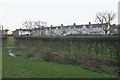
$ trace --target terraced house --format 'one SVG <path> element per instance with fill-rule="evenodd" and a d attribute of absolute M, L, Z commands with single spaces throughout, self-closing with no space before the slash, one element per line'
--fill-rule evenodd
<path fill-rule="evenodd" d="M 39 28 L 32 29 L 32 31 L 31 35 L 36 36 L 46 35 L 47 36 L 65 36 L 71 34 L 101 34 L 105 35 L 104 27 L 105 29 L 106 25 L 104 24 L 105 25 L 101 24 L 91 24 L 91 23 L 83 25 L 76 25 L 75 23 L 72 25 L 68 25 L 64 26 L 62 23 L 60 26 L 55 26 L 51 25 L 50 27 L 46 27 L 42 26 L 43 27 Z M 118 25 L 114 25 L 116 24 L 112 25 L 111 24 L 110 33 L 111 34 L 118 34 Z M 25 31 L 24 28 L 23 31 Z"/>
<path fill-rule="evenodd" d="M 17 28 L 14 32 L 13 30 L 13 35 L 16 36 L 22 36 L 27 35 L 31 35 L 31 34 L 30 30 L 26 29 L 20 29 L 22 28 L 18 29 Z"/>

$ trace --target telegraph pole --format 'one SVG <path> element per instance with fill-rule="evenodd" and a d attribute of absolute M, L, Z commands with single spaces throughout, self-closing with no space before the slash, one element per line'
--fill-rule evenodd
<path fill-rule="evenodd" d="M 118 34 L 120 34 L 120 0 L 118 3 Z"/>
<path fill-rule="evenodd" d="M 118 25 L 120 25 L 120 0 L 118 3 Z"/>
<path fill-rule="evenodd" d="M 2 29 L 2 37 L 3 35 L 3 25 L 1 25 Z"/>

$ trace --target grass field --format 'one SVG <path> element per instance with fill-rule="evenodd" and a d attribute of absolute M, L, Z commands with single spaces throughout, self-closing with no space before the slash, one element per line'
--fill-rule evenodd
<path fill-rule="evenodd" d="M 3 70 L 2 74 L 2 78 L 105 78 L 104 74 L 101 74 L 87 70 L 84 69 L 80 66 L 67 65 L 61 64 L 50 62 L 43 62 L 25 59 L 15 57 L 15 58 L 8 55 L 8 50 L 7 48 L 3 48 L 2 57 L 3 55 L 3 63 L 2 68 L 3 66 L 2 70 Z M 8 46 L 13 46 L 13 41 L 11 40 L 10 39 L 13 39 L 11 38 L 9 39 L 8 43 Z"/>
<path fill-rule="evenodd" d="M 15 58 L 14 58 L 8 55 L 8 50 L 6 49 L 7 50 L 3 50 L 3 78 L 101 78 L 106 77 L 102 75 L 104 74 L 100 74 L 86 70 L 82 68 L 81 67 L 81 66 L 65 65 L 51 62 L 47 62 L 31 61 L 25 59 Z"/>

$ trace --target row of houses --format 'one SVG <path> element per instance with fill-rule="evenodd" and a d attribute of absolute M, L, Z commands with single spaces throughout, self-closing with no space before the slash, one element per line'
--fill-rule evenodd
<path fill-rule="evenodd" d="M 38 36 L 42 35 L 51 36 L 65 36 L 71 34 L 103 34 L 104 36 L 105 32 L 104 30 L 105 26 L 108 26 L 106 24 L 102 25 L 103 24 L 91 24 L 91 23 L 84 25 L 76 25 L 75 23 L 72 25 L 63 26 L 63 24 L 60 25 L 62 26 L 52 26 L 52 25 L 49 27 L 45 27 L 43 26 L 39 28 L 29 29 L 31 30 L 25 29 L 17 29 L 12 33 L 17 36 L 24 35 L 29 35 Z M 109 33 L 110 31 L 110 34 L 118 34 L 118 25 L 114 25 L 116 24 L 112 25 L 111 25 L 110 29 Z"/>

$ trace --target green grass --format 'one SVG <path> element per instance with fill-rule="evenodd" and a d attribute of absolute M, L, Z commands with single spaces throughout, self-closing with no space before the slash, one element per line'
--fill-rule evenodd
<path fill-rule="evenodd" d="M 8 55 L 8 49 L 4 48 L 3 51 L 3 61 L 2 68 L 3 66 L 2 71 L 3 69 L 2 76 L 4 78 L 103 78 L 107 77 L 105 76 L 102 74 L 101 74 L 87 70 L 84 69 L 80 66 L 67 65 L 61 64 L 50 62 L 43 62 L 31 60 L 20 58 L 15 57 L 15 58 Z M 8 46 L 14 46 L 14 41 L 12 41 L 12 37 L 10 37 L 8 42 Z"/>
<path fill-rule="evenodd" d="M 106 77 L 102 75 L 104 74 L 101 74 L 94 72 L 86 70 L 82 68 L 81 67 L 81 66 L 66 65 L 50 62 L 46 62 L 34 61 L 26 60 L 28 59 L 15 58 L 8 55 L 8 51 L 9 50 L 5 49 L 3 51 L 3 78 L 101 78 Z"/>

